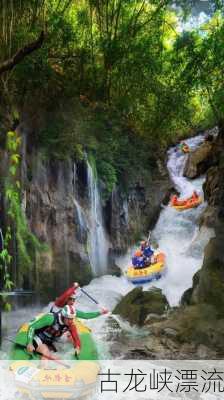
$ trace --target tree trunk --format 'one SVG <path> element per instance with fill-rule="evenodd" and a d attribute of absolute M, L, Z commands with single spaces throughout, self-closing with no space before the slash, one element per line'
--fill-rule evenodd
<path fill-rule="evenodd" d="M 0 64 L 0 75 L 7 71 L 10 71 L 28 55 L 42 46 L 45 36 L 44 32 L 43 30 L 37 40 L 26 45 L 22 48 L 21 48 L 9 59 L 5 61 Z"/>

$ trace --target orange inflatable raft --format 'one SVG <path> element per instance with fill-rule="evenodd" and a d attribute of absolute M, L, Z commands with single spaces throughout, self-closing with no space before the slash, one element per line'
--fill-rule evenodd
<path fill-rule="evenodd" d="M 177 200 L 175 203 L 172 198 L 171 200 L 171 206 L 175 208 L 176 210 L 180 211 L 197 207 L 202 203 L 202 199 L 201 196 L 196 197 L 198 198 L 192 198 L 192 197 L 188 199 L 184 200 Z"/>

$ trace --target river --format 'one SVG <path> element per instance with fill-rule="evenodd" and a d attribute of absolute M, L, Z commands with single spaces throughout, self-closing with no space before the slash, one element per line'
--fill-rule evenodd
<path fill-rule="evenodd" d="M 204 249 L 214 231 L 204 228 L 199 231 L 198 222 L 199 217 L 206 206 L 205 202 L 199 207 L 181 212 L 177 211 L 169 206 L 164 206 L 157 223 L 152 233 L 152 239 L 166 255 L 166 273 L 161 279 L 144 285 L 144 290 L 149 290 L 154 286 L 161 288 L 171 306 L 177 306 L 184 291 L 192 286 L 192 278 L 195 273 L 202 265 Z M 125 337 L 125 346 L 128 347 L 128 341 L 141 340 L 142 336 L 149 334 L 147 330 L 129 326 L 127 322 L 116 316 L 103 316 L 94 320 L 89 321 L 87 325 L 91 327 L 102 358 L 122 358 L 122 347 Z M 117 263 L 123 272 L 121 277 L 106 275 L 93 279 L 89 285 L 85 287 L 86 291 L 99 301 L 101 305 L 112 311 L 121 298 L 136 286 L 127 281 L 123 273 L 129 264 L 132 255 L 137 246 L 129 249 L 125 257 L 118 258 Z M 202 186 L 205 178 L 201 177 L 191 181 L 182 176 L 187 156 L 175 146 L 168 150 L 168 159 L 167 166 L 171 180 L 182 197 L 190 196 L 194 189 L 203 196 Z M 17 328 L 22 322 L 27 320 L 40 311 L 37 307 L 19 309 L 3 316 L 3 335 L 9 337 L 13 337 Z M 92 310 L 98 307 L 82 294 L 77 301 L 77 308 L 84 310 Z M 186 140 L 192 151 L 196 148 L 205 140 L 202 135 Z M 3 349 L 9 347 L 9 343 L 5 342 L 3 337 Z"/>

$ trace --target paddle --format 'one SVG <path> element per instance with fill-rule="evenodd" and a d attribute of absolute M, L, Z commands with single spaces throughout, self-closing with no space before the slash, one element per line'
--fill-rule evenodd
<path fill-rule="evenodd" d="M 33 351 L 33 352 L 41 356 L 45 356 L 43 357 L 45 358 L 63 366 L 67 368 L 70 368 L 70 366 L 62 361 L 58 359 L 54 359 L 56 358 L 50 356 L 44 355 L 38 351 L 36 350 Z M 4 339 L 10 342 L 19 347 L 23 348 L 25 352 L 31 356 L 32 356 L 32 353 L 31 353 L 27 351 L 25 346 L 22 345 L 17 343 L 13 340 L 9 338 L 6 338 Z"/>
<path fill-rule="evenodd" d="M 82 288 L 79 289 L 88 297 L 88 298 L 92 300 L 95 304 L 100 305 L 100 303 L 89 294 Z"/>
<path fill-rule="evenodd" d="M 148 236 L 147 242 L 149 242 L 151 238 L 152 233 L 150 229 Z"/>
<path fill-rule="evenodd" d="M 96 304 L 103 309 L 107 309 L 107 308 L 103 306 L 95 299 L 87 292 L 82 288 L 79 289 L 90 299 Z M 105 315 L 107 314 L 108 316 L 109 312 L 108 311 Z"/>
<path fill-rule="evenodd" d="M 104 307 L 94 298 L 87 292 L 83 289 L 80 286 L 80 289 L 83 293 L 84 294 L 91 300 L 96 304 L 100 306 L 102 308 L 106 308 Z M 113 318 L 114 317 L 112 313 L 113 312 L 109 312 L 103 315 L 109 316 Z M 114 319 L 116 319 L 115 317 Z"/>
<path fill-rule="evenodd" d="M 103 309 L 106 309 L 107 311 L 108 312 L 102 314 L 109 316 L 112 316 L 112 313 L 108 311 L 106 307 L 103 306 L 94 298 L 87 292 L 82 288 L 80 286 L 80 290 L 91 300 L 96 304 Z"/>

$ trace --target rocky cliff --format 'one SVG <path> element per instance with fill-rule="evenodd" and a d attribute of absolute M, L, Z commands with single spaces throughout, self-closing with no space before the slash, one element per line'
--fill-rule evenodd
<path fill-rule="evenodd" d="M 224 141 L 221 132 L 216 141 L 216 147 L 213 154 L 214 162 L 212 167 L 208 170 L 205 183 L 204 184 L 204 192 L 208 205 L 201 219 L 201 224 L 214 227 L 215 233 L 215 238 L 211 239 L 205 250 L 205 256 L 203 265 L 199 275 L 199 278 L 194 286 L 192 295 L 191 302 L 211 304 L 214 307 L 219 318 L 224 317 L 223 313 L 224 297 L 224 251 L 223 247 L 224 239 L 224 165 L 223 161 L 224 153 Z"/>
<path fill-rule="evenodd" d="M 91 199 L 89 194 L 88 169 L 86 160 L 76 162 L 71 159 L 59 160 L 47 158 L 44 152 L 30 145 L 27 139 L 31 133 L 24 126 L 20 126 L 20 132 L 23 139 L 22 164 L 23 207 L 31 229 L 43 243 L 47 244 L 49 250 L 45 253 L 36 256 L 34 269 L 30 275 L 30 280 L 29 284 L 38 289 L 41 298 L 45 301 L 52 296 L 52 292 L 60 293 L 69 283 L 76 280 L 84 284 L 90 281 L 94 273 L 90 259 L 90 246 L 89 241 L 91 226 Z M 160 204 L 170 185 L 169 180 L 164 168 L 160 166 L 149 172 L 148 177 L 144 181 L 141 177 L 127 187 L 125 193 L 120 186 L 115 188 L 108 201 L 103 204 L 103 221 L 106 239 L 109 244 L 109 254 L 108 267 L 113 267 L 115 255 L 120 254 L 126 250 L 129 245 L 139 239 L 143 233 L 147 234 L 148 229 L 154 225 L 160 210 Z M 97 230 L 99 222 L 95 221 Z"/>
<path fill-rule="evenodd" d="M 224 251 L 223 247 L 224 239 L 224 165 L 223 161 L 224 151 L 224 142 L 222 132 L 220 132 L 213 144 L 209 144 L 210 150 L 210 155 L 208 159 L 205 151 L 205 158 L 201 165 L 207 165 L 206 180 L 203 187 L 205 199 L 208 204 L 206 209 L 201 217 L 200 225 L 214 228 L 215 236 L 209 242 L 205 249 L 204 260 L 201 270 L 196 273 L 193 280 L 193 288 L 184 294 L 182 302 L 183 306 L 175 316 L 171 316 L 172 323 L 178 325 L 179 329 L 178 331 L 179 339 L 182 343 L 185 341 L 197 347 L 204 346 L 204 352 L 201 358 L 210 357 L 213 351 L 213 357 L 223 357 L 224 323 Z"/>
<path fill-rule="evenodd" d="M 224 240 L 224 142 L 221 132 L 213 143 L 205 143 L 189 157 L 187 166 L 188 172 L 192 171 L 197 175 L 204 171 L 207 164 L 206 179 L 203 187 L 205 198 L 208 204 L 200 220 L 201 227 L 213 227 L 216 236 L 211 239 L 206 247 L 202 268 L 196 273 L 193 279 L 193 286 L 184 293 L 180 307 L 170 310 L 166 315 L 160 316 L 155 309 L 150 311 L 155 317 L 145 319 L 145 326 L 148 326 L 150 334 L 143 345 L 137 341 L 127 351 L 125 357 L 135 356 L 140 357 L 179 359 L 223 358 L 224 324 L 224 250 L 223 246 Z M 130 315 L 127 309 L 131 310 L 132 304 L 126 306 L 126 315 Z M 140 304 L 138 307 L 146 309 L 145 305 Z M 117 305 L 117 311 L 122 311 Z"/>
<path fill-rule="evenodd" d="M 134 183 L 130 183 L 126 192 L 120 187 L 115 188 L 109 201 L 110 205 L 109 210 L 110 219 L 109 228 L 110 237 L 113 249 L 119 253 L 125 252 L 126 248 L 141 238 L 143 234 L 148 235 L 149 230 L 153 228 L 159 216 L 162 202 L 165 201 L 168 192 L 170 188 L 170 182 L 166 170 L 165 165 L 163 166 L 159 163 L 156 168 L 148 173 L 148 177 L 142 178 L 139 170 L 139 177 Z"/>

